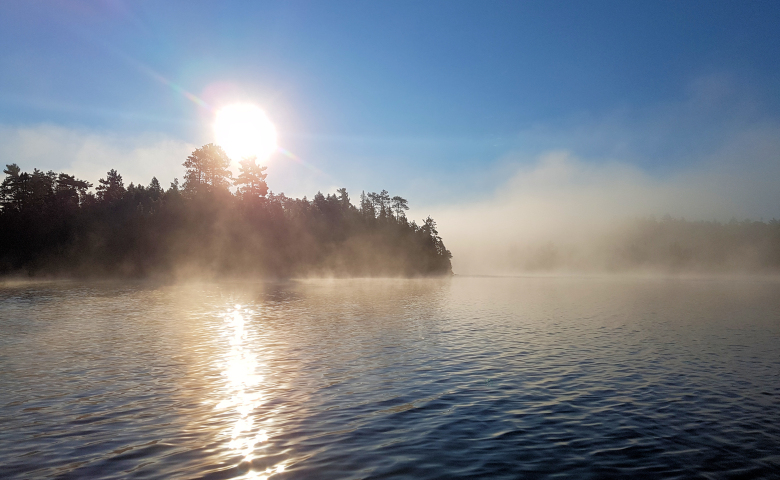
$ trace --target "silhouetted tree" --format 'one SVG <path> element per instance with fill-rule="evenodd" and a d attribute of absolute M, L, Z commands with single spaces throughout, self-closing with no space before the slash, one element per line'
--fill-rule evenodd
<path fill-rule="evenodd" d="M 337 190 L 339 203 L 344 211 L 348 210 L 350 206 L 350 200 L 349 195 L 346 188 L 339 188 Z"/>
<path fill-rule="evenodd" d="M 54 193 L 54 187 L 57 176 L 55 172 L 51 171 L 45 173 L 35 168 L 31 177 L 30 192 L 31 196 L 29 200 L 30 206 L 38 210 L 43 209 L 48 199 L 52 197 Z"/>
<path fill-rule="evenodd" d="M 99 184 L 96 188 L 98 201 L 105 203 L 113 203 L 121 199 L 125 192 L 126 191 L 124 186 L 122 177 L 114 168 L 108 171 L 105 179 L 99 179 Z"/>
<path fill-rule="evenodd" d="M 55 188 L 55 194 L 59 204 L 68 208 L 76 208 L 88 197 L 87 190 L 92 187 L 91 183 L 78 179 L 73 176 L 64 173 L 60 173 L 57 177 Z"/>
<path fill-rule="evenodd" d="M 190 197 L 202 192 L 227 192 L 232 175 L 228 169 L 230 160 L 222 148 L 214 144 L 207 144 L 192 153 L 182 165 L 187 169 L 184 177 L 183 192 Z"/>
<path fill-rule="evenodd" d="M 391 199 L 387 190 L 383 190 L 379 193 L 373 192 L 368 193 L 367 197 L 374 211 L 375 218 L 385 220 L 390 214 L 390 203 Z"/>
<path fill-rule="evenodd" d="M 14 209 L 18 210 L 22 209 L 27 188 L 26 185 L 28 181 L 29 175 L 22 173 L 20 167 L 16 164 L 8 164 L 3 171 L 7 176 L 0 185 L 0 198 L 1 204 L 4 210 Z"/>
<path fill-rule="evenodd" d="M 393 196 L 392 199 L 392 208 L 396 215 L 396 219 L 400 221 L 403 218 L 405 218 L 405 211 L 409 209 L 407 200 L 399 196 Z"/>
<path fill-rule="evenodd" d="M 164 193 L 162 188 L 157 178 L 153 177 L 147 189 L 150 195 L 153 200 L 158 200 Z"/>
<path fill-rule="evenodd" d="M 268 192 L 268 188 L 265 180 L 268 175 L 264 173 L 267 167 L 257 165 L 256 161 L 256 157 L 244 158 L 240 163 L 239 172 L 238 177 L 234 180 L 234 185 L 238 187 L 237 192 L 240 196 L 244 196 L 250 198 L 256 198 L 265 196 Z"/>
<path fill-rule="evenodd" d="M 363 191 L 360 198 L 360 212 L 364 218 L 368 218 L 375 219 L 375 211 L 373 202 L 371 198 Z"/>

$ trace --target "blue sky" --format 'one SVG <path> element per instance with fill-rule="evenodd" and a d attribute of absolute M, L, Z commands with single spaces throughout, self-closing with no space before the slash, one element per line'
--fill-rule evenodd
<path fill-rule="evenodd" d="M 780 118 L 780 2 L 740 2 L 518 2 L 366 2 L 176 2 L 136 1 L 76 2 L 0 2 L 0 141 L 0 161 L 77 172 L 93 181 L 111 167 L 133 180 L 147 182 L 151 172 L 167 183 L 181 168 L 187 149 L 211 142 L 213 111 L 190 100 L 185 91 L 216 107 L 235 101 L 250 101 L 265 109 L 278 128 L 281 145 L 305 161 L 301 166 L 279 156 L 268 163 L 271 189 L 301 196 L 346 185 L 351 191 L 387 189 L 427 206 L 495 198 L 509 179 L 535 165 L 550 152 L 565 152 L 579 166 L 616 164 L 633 168 L 652 179 L 676 179 L 696 171 L 726 171 L 746 159 L 758 179 L 780 161 L 773 143 Z M 728 214 L 780 217 L 780 200 L 769 188 L 760 199 L 741 199 L 749 190 L 736 192 Z M 742 153 L 739 145 L 767 145 Z"/>

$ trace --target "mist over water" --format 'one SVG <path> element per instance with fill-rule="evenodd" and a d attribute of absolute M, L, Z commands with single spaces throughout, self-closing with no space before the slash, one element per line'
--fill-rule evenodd
<path fill-rule="evenodd" d="M 777 273 L 780 269 L 780 224 L 772 220 L 780 203 L 780 193 L 767 182 L 779 174 L 778 165 L 767 161 L 770 152 L 780 151 L 775 141 L 769 142 L 762 133 L 759 151 L 752 156 L 746 150 L 744 163 L 738 168 L 719 159 L 709 159 L 693 169 L 674 171 L 667 175 L 652 174 L 630 163 L 617 161 L 586 162 L 565 151 L 551 152 L 510 169 L 511 173 L 492 195 L 479 200 L 430 208 L 439 223 L 442 236 L 453 253 L 453 271 L 460 274 L 514 274 L 528 272 L 628 272 L 671 273 L 690 272 L 723 273 Z"/>
<path fill-rule="evenodd" d="M 614 275 L 598 277 L 455 278 L 416 280 L 312 280 L 276 283 L 231 282 L 173 285 L 145 283 L 21 282 L 0 285 L 0 413 L 0 475 L 4 478 L 436 478 L 512 478 L 563 474 L 578 478 L 624 478 L 629 475 L 683 478 L 695 476 L 767 478 L 780 472 L 780 386 L 776 380 L 780 367 L 780 281 L 769 278 L 640 278 Z"/>

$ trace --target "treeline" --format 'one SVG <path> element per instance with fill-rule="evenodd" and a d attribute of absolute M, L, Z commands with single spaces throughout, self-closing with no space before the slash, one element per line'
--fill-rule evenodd
<path fill-rule="evenodd" d="M 659 220 L 653 217 L 637 218 L 615 226 L 601 236 L 574 244 L 562 242 L 551 242 L 524 249 L 516 247 L 509 251 L 510 261 L 516 269 L 538 271 L 571 270 L 640 271 L 733 273 L 737 272 L 772 273 L 780 272 L 780 221 L 774 219 L 767 222 L 747 220 L 739 221 L 735 219 L 725 223 L 716 221 L 691 221 L 666 215 Z"/>
<path fill-rule="evenodd" d="M 622 236 L 617 238 L 615 249 L 617 266 L 636 268 L 657 266 L 668 270 L 730 272 L 742 271 L 769 272 L 780 270 L 780 222 L 774 219 L 767 222 L 747 220 L 739 221 L 735 219 L 725 223 L 714 221 L 690 221 L 680 218 L 673 218 L 668 215 L 659 220 L 653 217 L 636 219 L 628 224 Z"/>
<path fill-rule="evenodd" d="M 407 219 L 408 200 L 385 192 L 361 194 L 358 205 L 353 205 L 346 188 L 325 196 L 319 192 L 310 200 L 292 198 L 268 191 L 265 169 L 253 159 L 242 160 L 238 177 L 233 178 L 228 168 L 229 160 L 220 146 L 209 144 L 194 151 L 183 164 L 186 169 L 182 185 L 176 180 L 165 190 L 154 177 L 148 186 L 130 184 L 125 187 L 121 174 L 111 169 L 92 192 L 92 184 L 67 174 L 41 171 L 24 172 L 15 164 L 7 165 L 0 192 L 0 274 L 123 276 L 175 275 L 180 276 L 206 275 L 283 277 L 315 275 L 354 276 L 421 276 L 451 274 L 450 255 L 429 216 L 420 225 Z"/>

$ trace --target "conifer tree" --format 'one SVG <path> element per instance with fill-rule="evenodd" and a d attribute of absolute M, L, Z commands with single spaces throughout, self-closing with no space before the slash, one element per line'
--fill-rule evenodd
<path fill-rule="evenodd" d="M 239 176 L 235 179 L 234 184 L 238 188 L 237 193 L 241 196 L 251 198 L 256 198 L 265 196 L 268 192 L 268 187 L 265 181 L 268 174 L 264 173 L 267 167 L 257 165 L 255 156 L 243 159 L 240 163 L 239 172 Z"/>
<path fill-rule="evenodd" d="M 3 171 L 7 176 L 0 185 L 0 200 L 3 210 L 10 210 L 12 209 L 21 210 L 23 202 L 24 192 L 23 184 L 24 183 L 20 167 L 16 164 L 8 164 Z"/>
<path fill-rule="evenodd" d="M 195 150 L 186 160 L 183 165 L 187 170 L 184 177 L 183 191 L 188 196 L 193 196 L 203 192 L 227 192 L 232 175 L 228 168 L 231 160 L 220 146 L 210 143 Z"/>
<path fill-rule="evenodd" d="M 77 208 L 88 197 L 87 190 L 92 187 L 91 183 L 78 179 L 71 175 L 59 173 L 55 185 L 55 195 L 59 204 L 68 208 Z"/>
<path fill-rule="evenodd" d="M 153 200 L 157 200 L 163 194 L 163 190 L 157 178 L 153 177 L 149 184 L 148 189 Z"/>
<path fill-rule="evenodd" d="M 105 179 L 99 179 L 99 184 L 96 188 L 98 200 L 104 203 L 112 203 L 122 198 L 126 190 L 124 186 L 122 177 L 114 168 L 108 171 Z"/>
<path fill-rule="evenodd" d="M 350 200 L 349 195 L 346 188 L 337 189 L 338 196 L 338 200 L 343 210 L 346 211 L 350 208 Z"/>
<path fill-rule="evenodd" d="M 407 200 L 399 196 L 393 196 L 392 199 L 392 209 L 396 214 L 396 218 L 399 222 L 403 218 L 405 218 L 405 211 L 409 209 Z"/>

